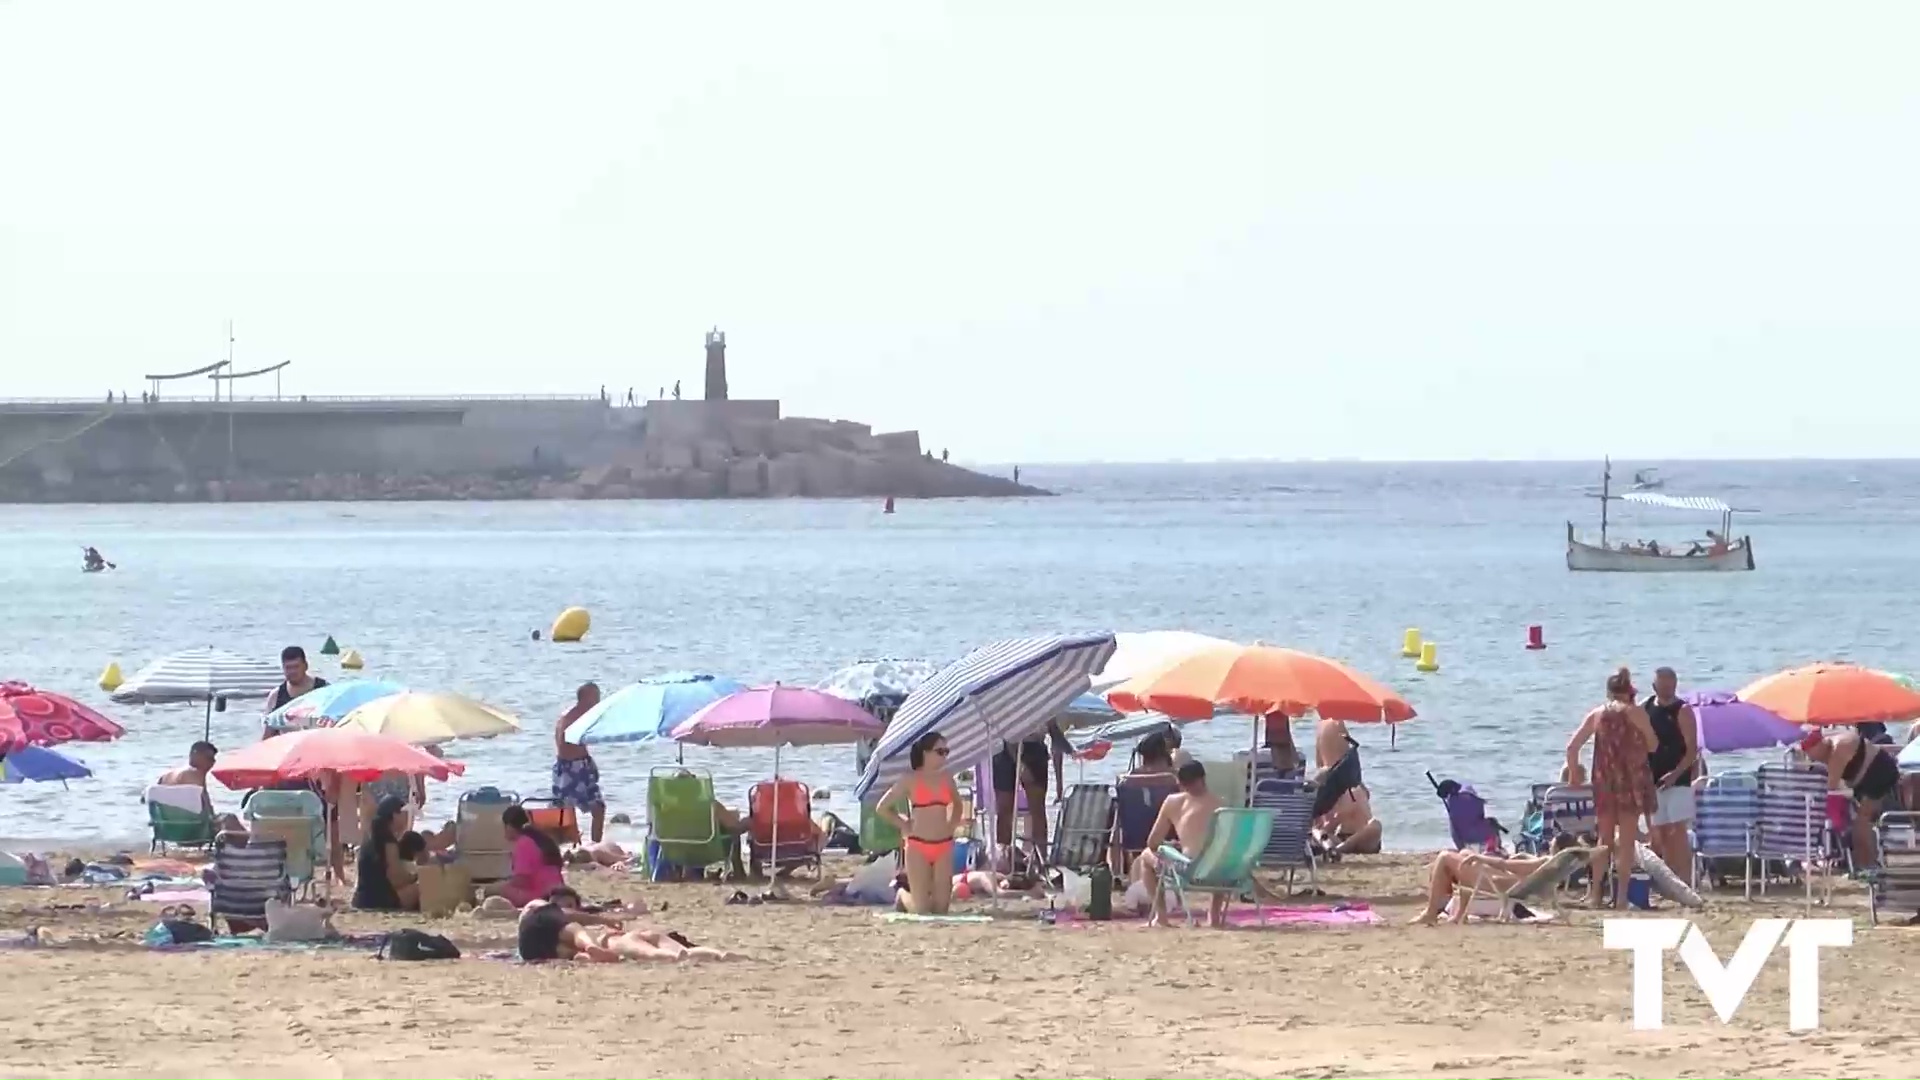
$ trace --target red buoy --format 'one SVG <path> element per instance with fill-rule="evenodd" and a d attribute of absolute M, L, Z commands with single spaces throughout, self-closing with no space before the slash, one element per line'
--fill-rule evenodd
<path fill-rule="evenodd" d="M 1528 639 L 1525 647 L 1529 650 L 1542 650 L 1546 648 L 1543 637 L 1543 629 L 1541 625 L 1535 624 L 1528 627 Z"/>

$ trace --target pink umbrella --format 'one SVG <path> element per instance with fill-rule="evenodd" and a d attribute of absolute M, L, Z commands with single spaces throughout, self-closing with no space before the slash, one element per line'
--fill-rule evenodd
<path fill-rule="evenodd" d="M 704 707 L 670 731 L 675 742 L 718 747 L 771 747 L 775 750 L 774 779 L 778 782 L 780 748 L 786 745 L 823 745 L 855 742 L 880 736 L 886 727 L 882 721 L 856 703 L 822 691 L 778 684 L 735 692 Z M 777 850 L 779 813 L 775 813 L 772 842 Z"/>
<path fill-rule="evenodd" d="M 322 728 L 294 732 L 247 746 L 224 756 L 212 771 L 212 776 L 234 790 L 261 787 L 285 781 L 308 780 L 330 775 L 365 782 L 378 779 L 383 773 L 395 772 L 410 776 L 426 776 L 443 781 L 464 771 L 464 765 L 446 761 L 398 739 L 353 728 Z"/>
<path fill-rule="evenodd" d="M 23 682 L 0 682 L 0 752 L 26 746 L 51 746 L 74 741 L 109 741 L 125 734 L 120 726 L 95 710 L 70 697 L 37 689 Z"/>

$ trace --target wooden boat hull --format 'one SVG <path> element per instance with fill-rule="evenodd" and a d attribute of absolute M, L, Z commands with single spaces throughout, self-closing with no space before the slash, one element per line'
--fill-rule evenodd
<path fill-rule="evenodd" d="M 1572 571 L 1646 573 L 1752 571 L 1755 566 L 1750 538 L 1744 538 L 1724 552 L 1716 554 L 1652 554 L 1641 551 L 1624 551 L 1587 544 L 1573 538 L 1570 525 L 1567 546 L 1567 567 Z"/>

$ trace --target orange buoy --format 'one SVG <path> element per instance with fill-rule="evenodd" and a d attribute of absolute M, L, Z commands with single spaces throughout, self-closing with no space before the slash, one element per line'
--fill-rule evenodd
<path fill-rule="evenodd" d="M 1528 638 L 1525 648 L 1529 650 L 1543 650 L 1547 647 L 1544 642 L 1542 625 L 1534 624 L 1528 627 Z"/>

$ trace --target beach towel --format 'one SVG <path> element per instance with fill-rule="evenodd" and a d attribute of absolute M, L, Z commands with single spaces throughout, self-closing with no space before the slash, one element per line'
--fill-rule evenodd
<path fill-rule="evenodd" d="M 875 915 L 882 921 L 892 923 L 980 924 L 993 922 L 992 916 L 982 915 L 949 914 L 943 915 L 923 914 L 899 912 L 890 912 Z"/>
<path fill-rule="evenodd" d="M 1366 903 L 1296 906 L 1266 906 L 1262 923 L 1263 909 L 1250 906 L 1229 909 L 1225 919 L 1226 926 L 1235 928 L 1315 925 L 1320 926 L 1356 926 L 1384 924 L 1384 919 Z M 1054 926 L 1083 927 L 1097 925 L 1096 921 L 1076 912 L 1060 912 L 1055 915 Z M 1112 921 L 1144 924 L 1145 913 L 1116 914 Z"/>

